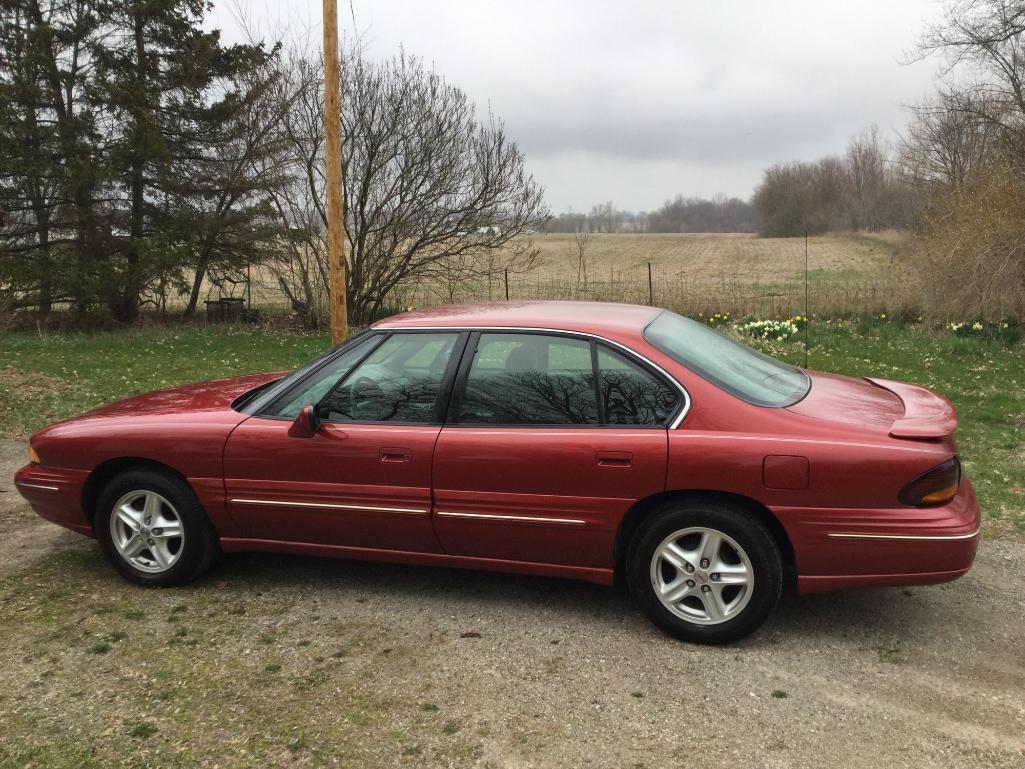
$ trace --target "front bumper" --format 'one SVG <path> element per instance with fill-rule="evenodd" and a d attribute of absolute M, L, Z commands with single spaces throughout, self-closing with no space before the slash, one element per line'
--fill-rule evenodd
<path fill-rule="evenodd" d="M 40 517 L 88 536 L 93 536 L 93 528 L 83 510 L 82 501 L 84 485 L 89 475 L 88 471 L 46 467 L 41 465 L 29 464 L 19 470 L 15 475 L 14 480 L 16 488 Z"/>
<path fill-rule="evenodd" d="M 981 517 L 977 499 L 970 480 L 963 478 L 958 494 L 949 504 L 931 508 L 847 509 L 773 508 L 774 512 L 786 530 L 794 549 L 799 593 L 809 593 L 860 587 L 929 584 L 955 580 L 970 569 L 978 546 Z"/>

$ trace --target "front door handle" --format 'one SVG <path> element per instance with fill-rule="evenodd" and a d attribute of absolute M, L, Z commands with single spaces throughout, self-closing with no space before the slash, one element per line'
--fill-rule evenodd
<path fill-rule="evenodd" d="M 622 468 L 627 468 L 632 466 L 632 453 L 621 451 L 598 451 L 596 454 L 596 460 L 598 465 L 603 467 Z"/>
<path fill-rule="evenodd" d="M 407 463 L 411 461 L 411 450 L 407 448 L 384 447 L 380 449 L 380 461 L 388 463 Z"/>

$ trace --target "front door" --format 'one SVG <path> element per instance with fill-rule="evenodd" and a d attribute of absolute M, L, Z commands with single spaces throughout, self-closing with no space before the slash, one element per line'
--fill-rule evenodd
<path fill-rule="evenodd" d="M 224 475 L 230 511 L 247 538 L 415 552 L 441 552 L 430 519 L 433 454 L 461 342 L 466 338 L 457 333 L 407 333 L 373 335 L 315 372 L 296 389 L 239 425 L 229 438 L 224 454 Z M 306 403 L 314 403 L 322 424 L 312 437 L 289 436 L 292 421 Z"/>
<path fill-rule="evenodd" d="M 616 530 L 625 512 L 638 500 L 664 490 L 667 464 L 667 424 L 680 405 L 680 393 L 636 360 L 593 340 L 574 336 L 536 333 L 488 332 L 472 336 L 461 369 L 448 424 L 441 431 L 434 458 L 435 529 L 446 553 L 506 560 L 604 568 L 611 567 Z"/>

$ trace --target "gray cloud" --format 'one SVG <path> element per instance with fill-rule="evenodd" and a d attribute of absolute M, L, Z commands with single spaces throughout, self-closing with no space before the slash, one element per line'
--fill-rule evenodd
<path fill-rule="evenodd" d="M 650 209 L 677 193 L 749 195 L 765 167 L 780 160 L 804 159 L 842 150 L 847 138 L 873 123 L 890 135 L 904 123 L 902 105 L 922 98 L 936 73 L 933 61 L 906 66 L 899 63 L 925 23 L 939 14 L 937 0 L 860 0 L 856 2 L 721 0 L 645 0 L 628 4 L 611 0 L 540 1 L 457 0 L 427 3 L 392 0 L 355 0 L 340 16 L 351 35 L 353 23 L 372 56 L 388 56 L 402 48 L 428 61 L 451 82 L 465 89 L 483 110 L 491 108 L 526 153 L 531 171 L 546 187 L 552 209 L 583 208 L 610 198 L 623 208 Z M 319 43 L 320 0 L 295 0 L 286 12 L 272 0 L 250 0 L 246 14 L 272 37 L 286 24 L 311 27 L 310 40 Z M 223 3 L 216 4 L 213 22 L 232 36 L 234 18 Z"/>

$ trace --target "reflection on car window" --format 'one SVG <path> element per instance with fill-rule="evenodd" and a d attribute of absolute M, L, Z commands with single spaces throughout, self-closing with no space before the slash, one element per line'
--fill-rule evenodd
<path fill-rule="evenodd" d="M 320 417 L 327 421 L 356 422 L 376 422 L 389 421 L 413 423 L 428 423 L 434 421 L 435 409 L 447 365 L 458 337 L 457 333 L 426 334 L 422 333 L 399 333 L 391 336 L 350 373 L 332 386 L 319 402 Z"/>
<path fill-rule="evenodd" d="M 537 334 L 482 334 L 467 379 L 458 418 L 462 423 L 551 425 L 560 424 L 597 424 L 599 420 L 589 341 Z"/>
<path fill-rule="evenodd" d="M 294 393 L 270 405 L 261 415 L 295 418 L 305 404 L 317 404 L 332 387 L 380 340 L 380 336 L 368 336 L 322 367 Z M 308 364 L 290 375 L 295 381 L 302 377 L 312 366 Z"/>
<path fill-rule="evenodd" d="M 620 425 L 663 425 L 677 408 L 679 396 L 669 385 L 625 357 L 600 345 L 598 351 L 599 390 L 606 423 Z"/>

